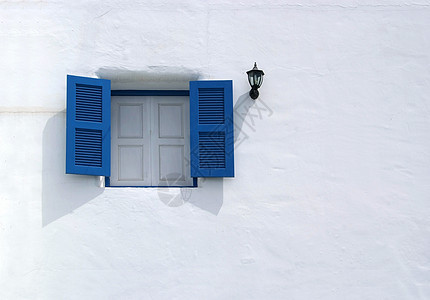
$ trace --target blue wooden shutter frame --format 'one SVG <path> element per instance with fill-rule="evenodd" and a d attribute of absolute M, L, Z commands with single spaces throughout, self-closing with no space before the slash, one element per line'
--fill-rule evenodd
<path fill-rule="evenodd" d="M 233 105 L 232 84 L 232 80 L 224 80 L 220 81 L 190 81 L 190 155 L 191 177 L 234 177 L 234 138 L 233 115 Z"/>
<path fill-rule="evenodd" d="M 111 103 L 110 99 L 111 95 L 111 89 L 110 80 L 83 77 L 67 75 L 67 116 L 66 149 L 66 174 L 72 174 L 110 176 L 110 149 Z"/>

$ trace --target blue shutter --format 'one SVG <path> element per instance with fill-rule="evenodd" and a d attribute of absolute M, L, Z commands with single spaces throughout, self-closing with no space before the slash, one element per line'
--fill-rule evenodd
<path fill-rule="evenodd" d="M 110 108 L 111 104 L 110 97 L 111 92 L 109 80 L 82 77 L 67 75 L 67 126 L 66 149 L 66 173 L 71 174 L 110 176 Z"/>
<path fill-rule="evenodd" d="M 190 81 L 190 151 L 191 173 L 191 177 L 234 177 L 234 140 L 232 82 L 231 80 L 224 81 Z"/>

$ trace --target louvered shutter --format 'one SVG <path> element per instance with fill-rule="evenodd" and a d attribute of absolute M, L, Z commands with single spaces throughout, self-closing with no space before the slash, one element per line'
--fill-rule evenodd
<path fill-rule="evenodd" d="M 233 120 L 232 80 L 225 81 L 190 81 L 190 150 L 191 172 L 191 177 L 234 177 L 234 143 Z"/>
<path fill-rule="evenodd" d="M 110 176 L 110 97 L 111 92 L 109 80 L 82 77 L 67 75 L 67 121 L 66 154 L 66 173 L 71 174 Z"/>

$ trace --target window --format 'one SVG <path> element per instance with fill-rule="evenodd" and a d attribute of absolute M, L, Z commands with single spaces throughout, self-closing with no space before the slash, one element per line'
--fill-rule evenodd
<path fill-rule="evenodd" d="M 111 109 L 111 167 L 110 186 L 193 186 L 189 165 L 189 158 L 190 135 L 189 124 L 189 97 L 185 96 L 113 96 Z"/>
<path fill-rule="evenodd" d="M 67 75 L 67 124 L 66 173 L 73 174 L 106 176 L 107 185 L 126 186 L 169 186 L 174 185 L 189 186 L 194 177 L 234 177 L 232 89 L 232 81 L 190 81 L 190 91 L 133 91 L 127 90 L 111 91 L 109 80 L 82 77 Z"/>

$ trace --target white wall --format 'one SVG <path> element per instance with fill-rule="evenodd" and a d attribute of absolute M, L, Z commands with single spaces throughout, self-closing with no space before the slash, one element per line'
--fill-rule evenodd
<path fill-rule="evenodd" d="M 430 299 L 430 2 L 422 0 L 350 1 L 331 0 L 311 1 L 184 1 L 162 0 L 147 2 L 111 0 L 107 1 L 26 1 L 0 2 L 0 299 Z M 110 78 L 116 86 L 181 87 L 190 79 L 232 79 L 234 83 L 235 120 L 237 129 L 236 178 L 207 180 L 194 190 L 162 189 L 105 189 L 99 187 L 98 177 L 65 175 L 65 74 Z M 260 98 L 254 102 L 246 96 L 249 89 L 245 73 L 255 60 L 266 74 Z"/>

